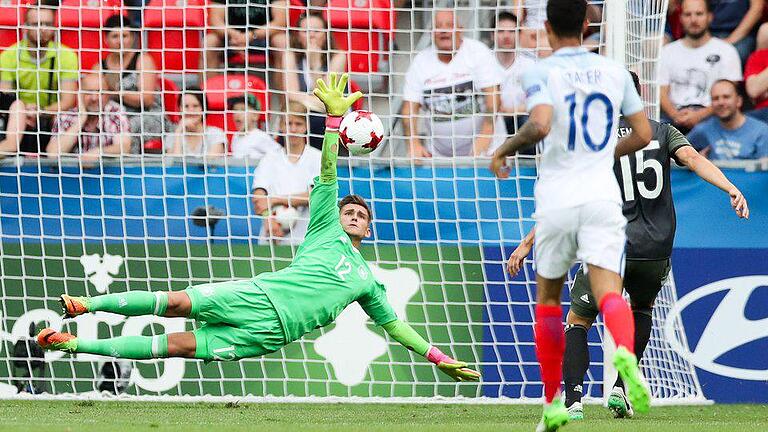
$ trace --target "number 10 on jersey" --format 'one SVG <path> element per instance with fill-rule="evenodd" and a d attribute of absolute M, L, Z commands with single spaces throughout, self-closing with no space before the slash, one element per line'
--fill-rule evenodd
<path fill-rule="evenodd" d="M 609 98 L 605 94 L 598 92 L 594 92 L 587 95 L 583 101 L 577 101 L 576 93 L 571 93 L 565 97 L 565 102 L 569 104 L 569 120 L 568 143 L 567 149 L 570 151 L 575 151 L 577 131 L 576 113 L 577 105 L 581 104 L 581 115 L 580 119 L 581 133 L 585 147 L 589 150 L 596 152 L 601 151 L 608 144 L 613 127 L 614 108 Z M 599 103 L 604 106 L 605 114 L 605 130 L 602 141 L 596 142 L 590 129 L 589 109 L 592 104 Z"/>

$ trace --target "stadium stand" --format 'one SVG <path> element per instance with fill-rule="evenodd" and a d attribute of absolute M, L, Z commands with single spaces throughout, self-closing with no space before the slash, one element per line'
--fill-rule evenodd
<path fill-rule="evenodd" d="M 202 53 L 202 36 L 207 22 L 206 11 L 207 4 L 205 0 L 151 0 L 145 8 L 144 19 L 148 52 L 154 59 L 158 69 L 167 73 L 190 73 L 198 70 Z"/>
<path fill-rule="evenodd" d="M 232 136 L 236 129 L 233 120 L 232 113 L 226 110 L 227 99 L 240 96 L 247 92 L 256 95 L 264 112 L 260 120 L 263 128 L 266 122 L 266 114 L 269 109 L 269 98 L 266 81 L 256 76 L 240 74 L 225 74 L 210 78 L 200 87 L 205 91 L 209 112 L 206 118 L 207 125 L 219 127 L 227 133 L 228 142 L 231 142 Z"/>
<path fill-rule="evenodd" d="M 333 36 L 339 49 L 348 52 L 348 68 L 351 73 L 386 72 L 388 58 L 387 56 L 391 49 L 392 35 L 393 30 L 396 26 L 396 15 L 389 0 L 329 0 L 325 14 L 326 18 L 333 30 Z"/>
<path fill-rule="evenodd" d="M 21 25 L 23 22 L 28 2 L 25 0 L 11 0 L 7 2 L 0 3 L 0 51 L 18 42 L 22 37 L 22 30 Z"/>
<path fill-rule="evenodd" d="M 82 70 L 89 70 L 98 62 L 105 58 L 107 53 L 104 49 L 106 47 L 102 33 L 100 29 L 105 20 L 114 15 L 123 13 L 121 0 L 63 0 L 58 12 L 58 21 L 61 29 L 60 42 L 78 52 Z"/>

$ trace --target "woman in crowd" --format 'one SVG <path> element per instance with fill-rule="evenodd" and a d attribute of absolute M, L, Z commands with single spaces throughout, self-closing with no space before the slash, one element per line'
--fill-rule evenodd
<path fill-rule="evenodd" d="M 173 125 L 164 114 L 158 83 L 155 63 L 151 57 L 135 48 L 137 28 L 129 18 L 121 15 L 113 15 L 104 22 L 103 31 L 107 46 L 110 52 L 102 62 L 94 66 L 94 70 L 100 70 L 106 79 L 111 99 L 123 105 L 128 115 L 132 140 L 131 153 L 141 153 L 145 142 L 155 140 L 161 140 L 164 134 L 173 130 Z"/>
<path fill-rule="evenodd" d="M 226 151 L 227 140 L 226 135 L 221 128 L 205 125 L 205 96 L 199 88 L 190 88 L 183 93 L 180 102 L 181 119 L 169 141 L 170 149 L 166 154 L 173 155 L 194 156 L 198 157 L 213 156 L 223 156 Z"/>
<path fill-rule="evenodd" d="M 317 79 L 324 79 L 329 72 L 343 73 L 346 69 L 346 54 L 336 50 L 332 40 L 328 25 L 324 18 L 318 14 L 308 14 L 301 17 L 297 25 L 298 29 L 292 32 L 290 43 L 290 47 L 285 56 L 285 85 L 288 101 L 300 102 L 311 110 L 309 127 L 310 139 L 310 145 L 318 149 L 322 148 L 323 135 L 325 126 L 324 106 L 311 92 Z"/>

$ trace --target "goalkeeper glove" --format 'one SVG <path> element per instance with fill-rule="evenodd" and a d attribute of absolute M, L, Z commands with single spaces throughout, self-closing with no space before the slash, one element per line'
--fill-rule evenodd
<path fill-rule="evenodd" d="M 437 366 L 441 371 L 455 380 L 460 382 L 471 381 L 478 381 L 480 377 L 480 373 L 467 367 L 466 363 L 455 360 L 441 352 L 437 347 L 431 347 L 427 353 L 426 358 Z"/>
<path fill-rule="evenodd" d="M 342 74 L 337 81 L 337 74 L 333 72 L 329 74 L 329 80 L 327 85 L 322 79 L 318 79 L 313 94 L 324 103 L 328 116 L 335 117 L 340 117 L 344 115 L 355 102 L 364 95 L 358 91 L 346 97 L 344 95 L 349 77 L 347 73 Z"/>

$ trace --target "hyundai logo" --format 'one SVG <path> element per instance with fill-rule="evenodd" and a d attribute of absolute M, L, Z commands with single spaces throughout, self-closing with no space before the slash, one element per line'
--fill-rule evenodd
<path fill-rule="evenodd" d="M 687 294 L 672 306 L 664 326 L 665 337 L 675 351 L 699 368 L 715 374 L 739 379 L 760 380 L 768 380 L 768 369 L 748 369 L 730 366 L 715 361 L 723 355 L 735 349 L 757 340 L 768 337 L 768 317 L 756 321 L 745 318 L 745 309 L 750 296 L 757 288 L 768 286 L 768 276 L 745 276 L 722 280 L 703 286 Z M 675 331 L 675 322 L 681 319 L 681 313 L 694 302 L 717 293 L 727 292 L 709 319 L 694 350 L 690 350 L 684 333 Z"/>

